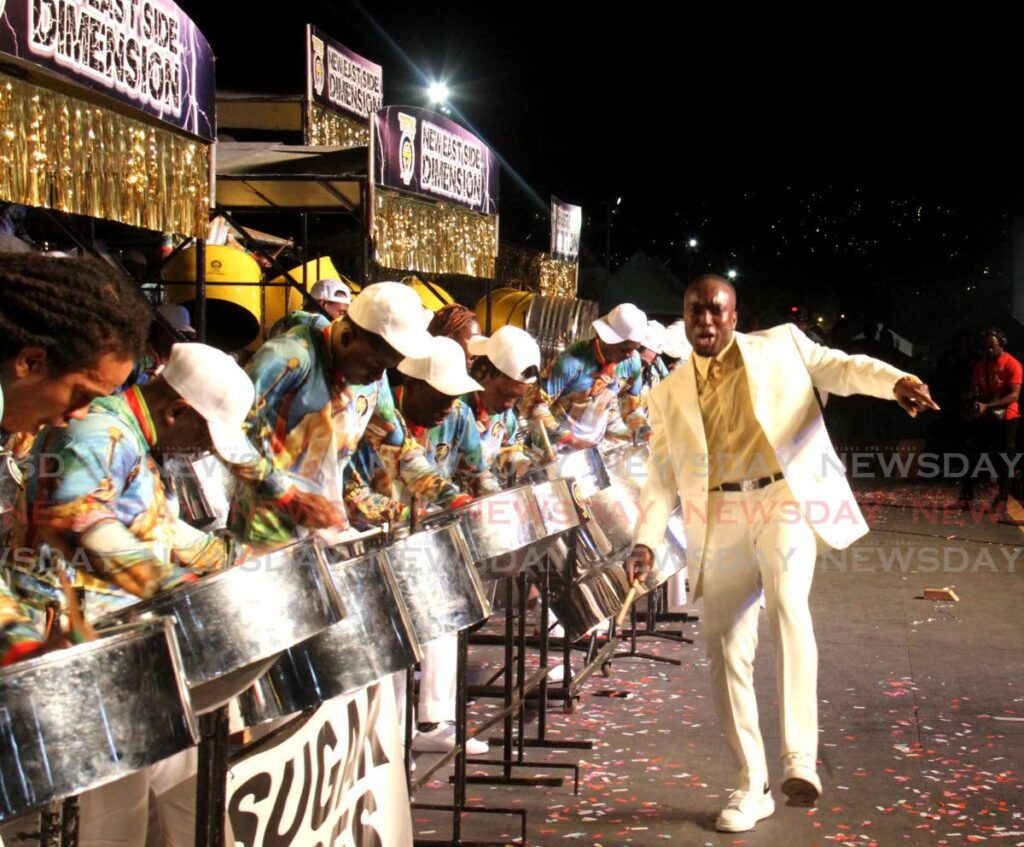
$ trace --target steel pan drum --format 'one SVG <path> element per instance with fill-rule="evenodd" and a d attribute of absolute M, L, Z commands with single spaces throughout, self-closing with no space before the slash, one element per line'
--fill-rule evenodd
<path fill-rule="evenodd" d="M 557 455 L 555 462 L 535 468 L 528 472 L 527 479 L 534 482 L 551 479 L 568 478 L 576 480 L 585 499 L 593 494 L 609 485 L 611 480 L 600 451 L 595 447 Z"/>
<path fill-rule="evenodd" d="M 445 635 L 450 635 L 484 620 L 490 615 L 491 607 L 458 522 L 414 533 L 384 549 L 384 553 L 409 616 L 416 639 L 421 646 Z"/>
<path fill-rule="evenodd" d="M 260 675 L 278 653 L 319 633 L 342 619 L 345 610 L 317 542 L 310 538 L 247 561 L 227 571 L 171 590 L 97 620 L 96 627 L 166 615 L 176 622 L 175 632 L 184 662 L 185 679 L 197 711 L 206 711 L 233 697 Z"/>
<path fill-rule="evenodd" d="M 462 507 L 440 514 L 429 520 L 451 520 L 460 528 L 471 558 L 481 575 L 490 579 L 502 578 L 514 575 L 540 558 L 540 552 L 537 548 L 550 536 L 536 496 L 530 486 L 522 486 L 482 497 Z M 552 501 L 550 510 L 552 522 L 558 510 Z M 553 488 L 548 499 L 553 501 L 557 496 Z"/>
<path fill-rule="evenodd" d="M 105 631 L 99 640 L 55 652 L 0 670 L 0 822 L 46 804 L 95 788 L 139 770 L 195 745 L 196 726 L 181 675 L 181 666 L 171 620 L 155 619 Z"/>
<path fill-rule="evenodd" d="M 575 640 L 582 637 L 594 628 L 618 614 L 629 592 L 629 585 L 623 568 L 617 564 L 607 564 L 600 568 L 586 573 L 574 582 L 571 587 L 565 583 L 563 573 L 554 568 L 551 575 L 552 605 L 569 638 Z"/>
<path fill-rule="evenodd" d="M 344 544 L 324 551 L 347 614 L 343 620 L 310 639 L 284 651 L 265 674 L 237 698 L 244 725 L 250 727 L 312 708 L 327 700 L 356 690 L 415 664 L 422 657 L 406 608 L 401 599 L 383 551 L 375 551 L 356 558 L 347 558 L 348 545 Z"/>

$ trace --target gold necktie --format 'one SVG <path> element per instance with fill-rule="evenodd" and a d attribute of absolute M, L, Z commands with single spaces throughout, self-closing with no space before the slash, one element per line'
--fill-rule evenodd
<path fill-rule="evenodd" d="M 705 377 L 698 381 L 698 395 L 702 395 L 707 390 L 715 388 L 722 380 L 723 371 L 721 362 L 713 357 L 709 363 Z"/>

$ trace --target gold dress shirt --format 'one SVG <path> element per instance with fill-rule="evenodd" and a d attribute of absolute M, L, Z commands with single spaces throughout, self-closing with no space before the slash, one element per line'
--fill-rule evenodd
<path fill-rule="evenodd" d="M 755 416 L 742 355 L 733 336 L 728 346 L 713 358 L 693 354 L 699 403 L 708 450 L 709 489 L 714 489 L 723 483 L 771 476 L 781 471 L 777 457 Z"/>

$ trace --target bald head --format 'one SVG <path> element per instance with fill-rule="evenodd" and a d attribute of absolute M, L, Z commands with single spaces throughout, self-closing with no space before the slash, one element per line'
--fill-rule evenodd
<path fill-rule="evenodd" d="M 696 355 L 711 357 L 722 351 L 732 339 L 737 320 L 735 289 L 725 278 L 712 274 L 705 274 L 694 279 L 687 288 L 684 297 L 684 320 L 687 337 Z"/>

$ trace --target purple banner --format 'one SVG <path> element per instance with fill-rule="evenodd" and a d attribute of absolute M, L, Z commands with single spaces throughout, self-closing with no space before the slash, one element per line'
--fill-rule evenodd
<path fill-rule="evenodd" d="M 428 110 L 413 107 L 391 106 L 376 112 L 372 125 L 374 159 L 373 168 L 375 184 L 389 188 L 463 206 L 487 214 L 497 214 L 499 166 L 496 157 L 480 139 L 450 119 Z"/>
<path fill-rule="evenodd" d="M 306 26 L 307 65 L 307 95 L 311 100 L 328 109 L 345 112 L 367 122 L 370 116 L 382 107 L 382 67 L 353 52 L 311 25 Z"/>
<path fill-rule="evenodd" d="M 215 138 L 214 58 L 208 42 L 191 21 L 172 0 L 0 0 L 0 52 L 43 68 L 73 82 L 106 95 L 184 131 L 210 141 Z"/>
<path fill-rule="evenodd" d="M 554 258 L 564 261 L 574 262 L 578 260 L 582 223 L 582 207 L 565 203 L 552 195 L 551 202 L 551 253 Z"/>

